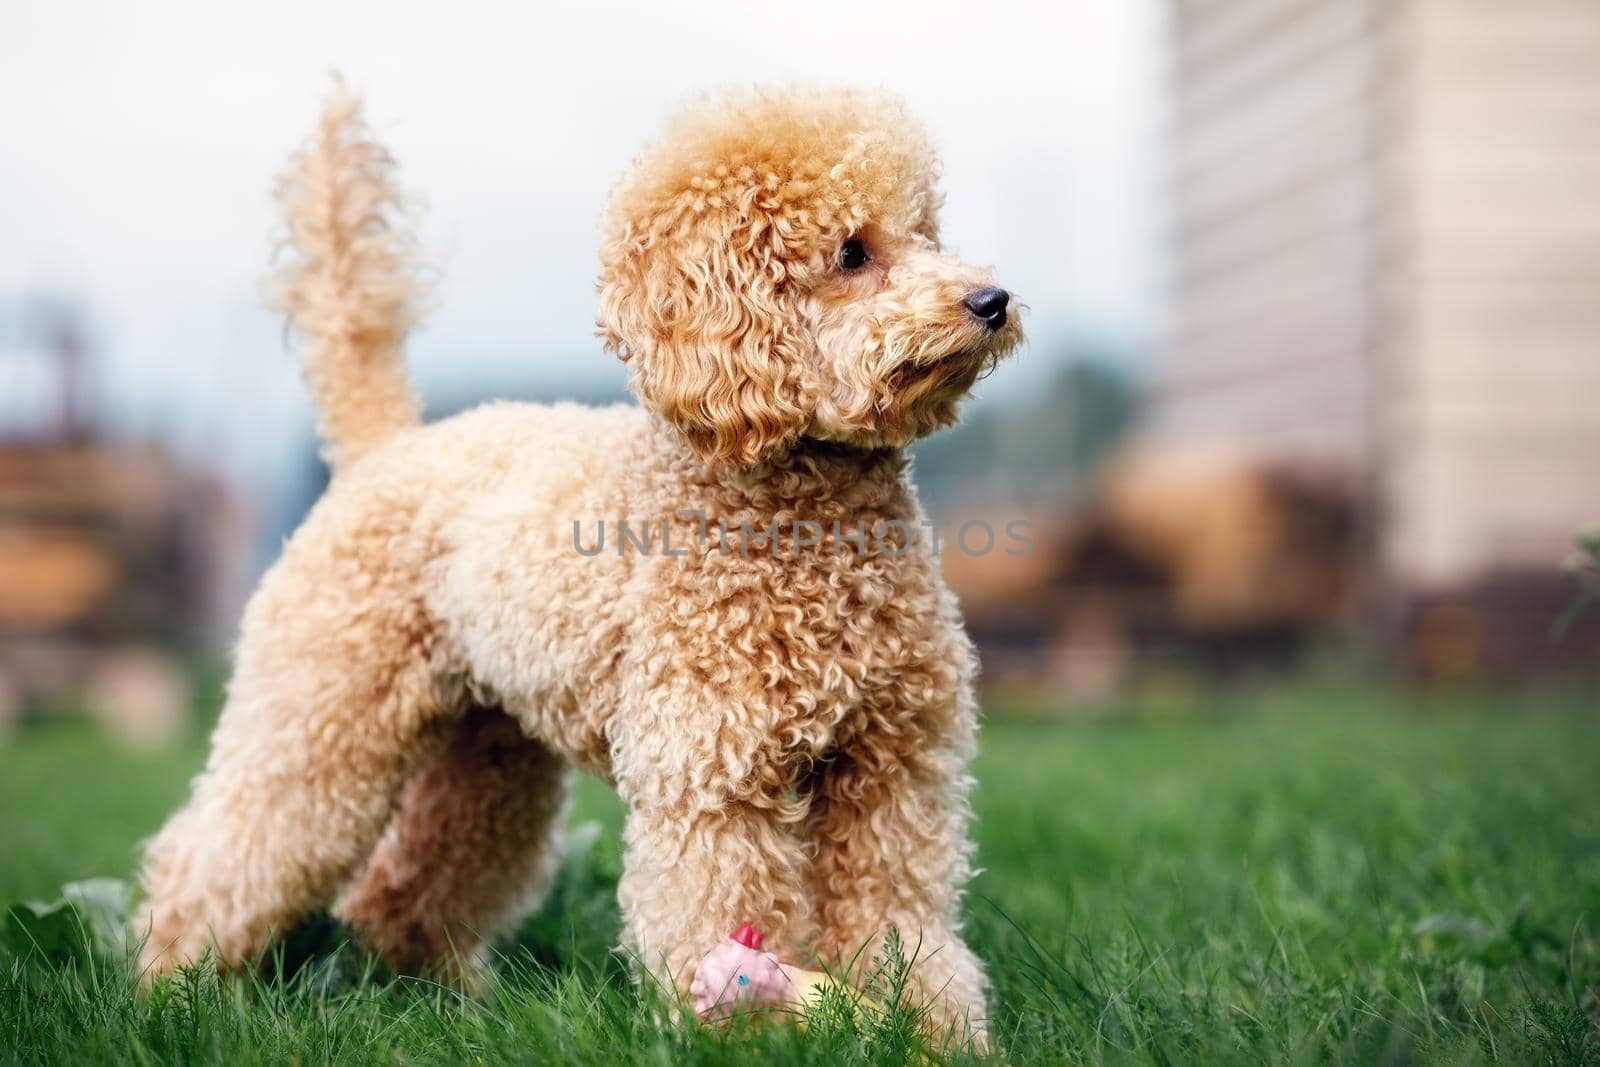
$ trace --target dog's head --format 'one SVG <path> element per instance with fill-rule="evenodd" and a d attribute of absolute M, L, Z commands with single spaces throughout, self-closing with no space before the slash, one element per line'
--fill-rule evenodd
<path fill-rule="evenodd" d="M 600 325 L 607 347 L 629 363 L 639 401 L 672 423 L 707 460 L 745 465 L 772 457 L 806 437 L 863 447 L 900 445 L 955 421 L 957 405 L 980 376 L 1021 340 L 1015 305 L 990 274 L 939 251 L 937 161 L 925 131 L 891 98 L 853 91 L 767 90 L 720 97 L 678 117 L 663 141 L 644 153 L 612 194 L 602 246 Z"/>

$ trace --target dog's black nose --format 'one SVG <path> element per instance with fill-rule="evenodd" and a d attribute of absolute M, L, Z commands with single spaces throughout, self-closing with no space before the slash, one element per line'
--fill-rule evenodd
<path fill-rule="evenodd" d="M 1008 292 L 1002 289 L 989 287 L 977 290 L 968 295 L 963 302 L 964 307 L 972 314 L 994 331 L 1006 325 L 1007 316 L 1006 311 L 1010 297 Z"/>

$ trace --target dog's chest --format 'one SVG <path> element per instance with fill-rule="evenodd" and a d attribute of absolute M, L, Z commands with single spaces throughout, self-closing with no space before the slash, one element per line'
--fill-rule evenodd
<path fill-rule="evenodd" d="M 685 677 L 703 683 L 713 696 L 749 709 L 783 746 L 814 757 L 829 747 L 836 732 L 863 708 L 880 708 L 892 694 L 923 674 L 930 658 L 946 654 L 939 582 L 932 559 L 901 529 L 862 537 L 851 529 L 780 526 L 775 537 L 711 536 L 703 548 L 682 558 L 661 560 L 651 569 L 652 604 L 635 636 L 639 648 L 674 660 Z"/>

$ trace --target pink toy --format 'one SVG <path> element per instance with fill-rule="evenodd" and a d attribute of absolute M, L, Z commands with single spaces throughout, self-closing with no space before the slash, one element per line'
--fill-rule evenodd
<path fill-rule="evenodd" d="M 782 964 L 774 954 L 760 951 L 764 935 L 751 924 L 743 923 L 723 942 L 711 949 L 699 962 L 690 989 L 696 1014 L 708 1020 L 725 1024 L 733 1015 L 785 1010 L 803 1029 L 806 1025 L 806 1011 L 821 1004 L 825 987 L 836 986 L 838 980 L 823 972 L 802 969 Z M 881 1003 L 867 994 L 844 987 L 848 997 L 843 1002 L 859 1024 L 884 1013 Z M 908 1062 L 929 1066 L 936 1062 L 924 1051 Z"/>
<path fill-rule="evenodd" d="M 709 951 L 698 964 L 690 990 L 695 1009 L 702 1017 L 723 1021 L 737 1013 L 779 1008 L 801 1011 L 811 1003 L 822 987 L 832 981 L 826 973 L 785 966 L 773 954 L 760 951 L 764 935 L 748 923 L 740 925 L 729 938 Z"/>

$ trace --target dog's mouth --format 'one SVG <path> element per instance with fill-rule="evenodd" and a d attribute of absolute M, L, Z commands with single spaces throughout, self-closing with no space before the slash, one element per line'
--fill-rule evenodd
<path fill-rule="evenodd" d="M 998 330 L 987 332 L 975 342 L 961 345 L 941 354 L 904 364 L 894 374 L 891 389 L 894 396 L 891 406 L 910 415 L 915 423 L 936 426 L 950 423 L 955 405 L 968 396 L 978 381 L 988 376 L 1021 341 L 1021 330 L 1012 322 Z"/>
<path fill-rule="evenodd" d="M 1015 345 L 1017 339 L 1005 330 L 986 336 L 980 343 L 961 346 L 945 353 L 905 363 L 894 372 L 895 386 L 908 387 L 919 382 L 925 383 L 930 389 L 942 391 L 941 386 L 963 382 L 962 391 L 991 372 Z"/>
<path fill-rule="evenodd" d="M 962 349 L 920 360 L 907 360 L 894 369 L 890 377 L 890 390 L 896 393 L 919 387 L 924 390 L 938 385 L 942 380 L 969 368 L 979 357 L 970 349 Z"/>
<path fill-rule="evenodd" d="M 1019 303 L 1009 318 L 1000 328 L 993 330 L 983 329 L 978 337 L 921 363 L 926 372 L 942 375 L 959 374 L 977 365 L 977 377 L 984 377 L 995 369 L 998 363 L 1015 349 L 1023 337 L 1017 321 L 1017 313 L 1022 307 Z"/>
<path fill-rule="evenodd" d="M 900 350 L 893 362 L 874 373 L 874 387 L 867 404 L 857 408 L 848 395 L 840 396 L 837 409 L 829 409 L 809 436 L 877 447 L 885 444 L 902 445 L 955 422 L 958 409 L 980 379 L 986 376 L 1018 345 L 1023 334 L 1014 322 L 995 330 L 975 330 L 968 323 L 946 328 L 936 336 L 919 338 L 923 343 L 911 351 Z"/>
<path fill-rule="evenodd" d="M 961 348 L 932 358 L 903 364 L 892 373 L 886 403 L 903 411 L 921 413 L 933 408 L 957 401 L 969 391 L 979 379 L 991 371 L 1000 357 L 987 346 Z"/>

